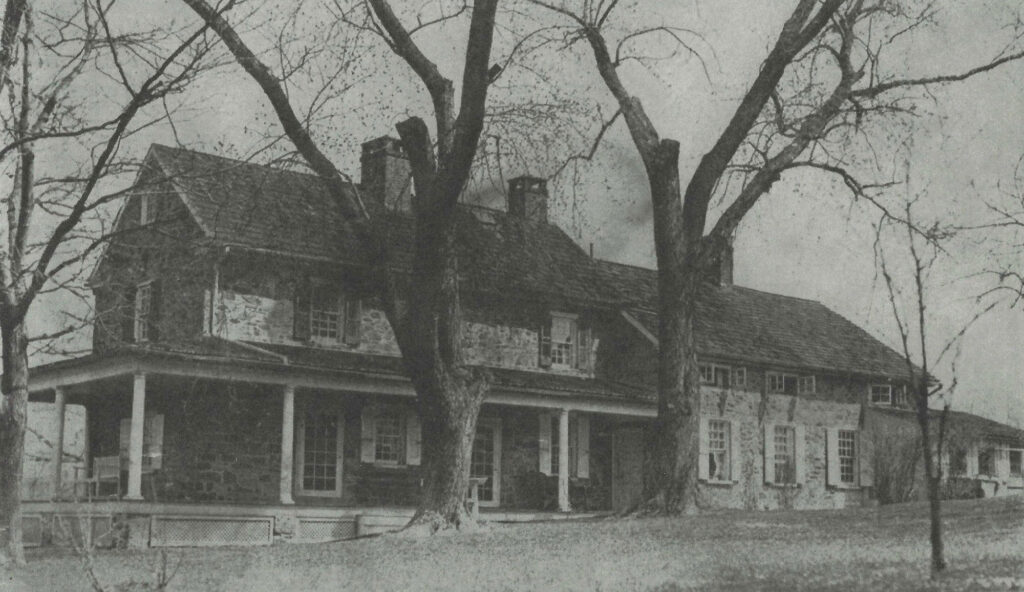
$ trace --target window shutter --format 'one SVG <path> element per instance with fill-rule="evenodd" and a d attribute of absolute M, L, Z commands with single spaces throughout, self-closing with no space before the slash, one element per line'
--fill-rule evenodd
<path fill-rule="evenodd" d="M 795 442 L 794 450 L 795 452 L 795 473 L 796 483 L 804 483 L 806 474 L 806 431 L 805 426 L 801 425 L 797 425 L 794 430 Z"/>
<path fill-rule="evenodd" d="M 129 343 L 135 342 L 134 326 L 136 310 L 136 287 L 132 286 L 125 289 L 124 296 L 124 314 L 122 320 L 122 340 Z"/>
<path fill-rule="evenodd" d="M 538 335 L 539 341 L 539 358 L 538 363 L 541 368 L 547 368 L 551 366 L 551 332 L 550 319 L 539 327 Z"/>
<path fill-rule="evenodd" d="M 710 475 L 710 471 L 708 453 L 709 455 L 708 428 L 708 418 L 704 417 L 699 417 L 699 439 L 698 474 L 698 478 L 704 480 L 708 480 Z"/>
<path fill-rule="evenodd" d="M 585 372 L 589 372 L 592 368 L 591 343 L 591 332 L 590 328 L 580 328 L 577 332 L 577 350 L 578 348 L 577 357 L 578 369 Z"/>
<path fill-rule="evenodd" d="M 764 480 L 766 484 L 775 484 L 774 435 L 774 424 L 765 423 L 763 428 L 764 434 L 763 452 L 764 466 Z"/>
<path fill-rule="evenodd" d="M 357 298 L 346 298 L 344 304 L 344 344 L 351 347 L 358 347 L 361 339 L 362 301 Z"/>
<path fill-rule="evenodd" d="M 367 404 L 363 406 L 361 414 L 361 450 L 360 461 L 366 463 L 375 463 L 375 410 L 371 405 Z"/>
<path fill-rule="evenodd" d="M 406 464 L 416 466 L 421 464 L 421 423 L 418 414 L 415 410 L 411 410 L 408 414 L 406 420 Z"/>
<path fill-rule="evenodd" d="M 577 464 L 576 477 L 583 479 L 589 478 L 590 454 L 589 456 L 590 434 L 589 417 L 585 415 L 580 415 L 576 417 L 576 423 L 577 443 L 576 447 L 577 453 Z"/>
<path fill-rule="evenodd" d="M 995 471 L 995 476 L 1005 478 L 1009 477 L 1010 471 L 1009 454 L 1009 450 L 1005 448 L 995 449 L 994 469 Z"/>
<path fill-rule="evenodd" d="M 869 434 L 862 430 L 857 432 L 857 448 L 856 452 L 859 474 L 859 483 L 861 487 L 873 487 L 874 467 L 874 444 L 873 440 Z"/>
<path fill-rule="evenodd" d="M 840 471 L 838 453 L 838 434 L 839 430 L 834 428 L 829 428 L 826 430 L 827 478 L 827 485 L 832 486 L 837 486 L 840 482 Z"/>
<path fill-rule="evenodd" d="M 972 444 L 968 447 L 966 456 L 967 458 L 966 466 L 967 470 L 967 476 L 973 477 L 978 475 L 979 470 L 978 459 L 978 447 L 974 444 Z"/>
<path fill-rule="evenodd" d="M 538 470 L 545 475 L 551 475 L 551 415 L 547 413 L 538 413 L 538 419 L 539 421 L 538 426 L 539 432 L 538 436 L 539 458 L 539 465 Z"/>
<path fill-rule="evenodd" d="M 739 483 L 742 472 L 742 457 L 741 424 L 737 420 L 730 423 L 730 448 L 729 453 L 731 481 Z"/>
<path fill-rule="evenodd" d="M 153 342 L 160 340 L 160 326 L 162 298 L 162 281 L 156 280 L 150 284 L 150 305 L 148 316 L 146 320 L 147 324 L 147 340 Z"/>
<path fill-rule="evenodd" d="M 161 413 L 155 415 L 147 416 L 144 421 L 143 456 L 149 460 L 149 467 L 155 470 L 162 469 L 162 452 L 164 417 Z"/>
<path fill-rule="evenodd" d="M 294 290 L 293 311 L 293 336 L 295 340 L 302 342 L 310 341 L 310 284 L 308 278 L 305 277 L 296 282 Z"/>

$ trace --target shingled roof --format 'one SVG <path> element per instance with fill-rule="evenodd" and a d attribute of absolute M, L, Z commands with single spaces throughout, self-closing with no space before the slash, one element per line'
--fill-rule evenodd
<path fill-rule="evenodd" d="M 769 293 L 733 285 L 720 287 L 704 283 L 699 294 L 697 324 L 695 328 L 698 355 L 710 358 L 730 359 L 783 367 L 816 369 L 888 377 L 905 377 L 908 369 L 902 356 L 847 319 L 816 301 Z M 654 270 L 608 262 L 601 262 L 605 279 L 620 291 L 630 306 L 628 312 L 654 336 L 659 332 L 655 310 L 657 278 Z"/>
<path fill-rule="evenodd" d="M 316 175 L 255 164 L 177 148 L 153 145 L 149 157 L 168 178 L 206 236 L 220 243 L 359 264 L 365 258 L 323 183 Z M 657 335 L 656 298 L 657 277 L 654 270 L 593 259 L 555 224 L 525 220 L 502 211 L 464 206 L 459 212 L 457 241 L 461 252 L 460 269 L 466 289 L 591 306 L 626 309 L 651 333 Z M 893 377 L 905 376 L 907 370 L 901 356 L 854 324 L 816 301 L 772 294 L 736 286 L 715 287 L 707 284 L 701 291 L 696 343 L 700 356 L 740 360 L 771 365 Z M 409 266 L 415 224 L 410 216 L 391 213 L 386 225 L 396 266 Z"/>
<path fill-rule="evenodd" d="M 207 237 L 226 244 L 270 250 L 305 257 L 324 258 L 357 264 L 365 261 L 362 250 L 342 218 L 324 184 L 317 176 L 185 150 L 154 145 L 149 155 L 169 180 Z M 612 305 L 622 300 L 618 292 L 601 281 L 599 266 L 569 236 L 553 224 L 521 219 L 501 211 L 467 206 L 458 210 L 457 239 L 461 254 L 460 269 L 466 289 L 535 297 L 580 303 Z M 399 267 L 408 267 L 411 257 L 415 223 L 410 216 L 390 212 L 387 222 L 388 242 L 394 249 L 391 260 Z"/>

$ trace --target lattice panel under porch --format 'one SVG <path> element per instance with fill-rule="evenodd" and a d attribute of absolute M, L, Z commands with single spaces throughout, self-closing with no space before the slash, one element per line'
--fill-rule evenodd
<path fill-rule="evenodd" d="M 172 546 L 215 546 L 238 545 L 242 546 L 269 545 L 273 542 L 274 517 L 218 517 L 196 516 L 153 516 L 151 526 L 150 545 L 155 547 Z"/>

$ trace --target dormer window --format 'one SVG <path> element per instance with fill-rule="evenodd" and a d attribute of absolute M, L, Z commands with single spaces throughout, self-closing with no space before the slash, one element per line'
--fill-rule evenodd
<path fill-rule="evenodd" d="M 778 394 L 797 395 L 814 394 L 816 391 L 816 377 L 813 375 L 798 375 L 779 372 L 767 372 L 766 377 L 767 389 L 769 393 Z"/>
<path fill-rule="evenodd" d="M 591 366 L 591 341 L 590 330 L 580 328 L 577 315 L 568 313 L 552 312 L 548 322 L 541 326 L 539 333 L 539 366 L 543 368 L 588 370 Z"/>
<path fill-rule="evenodd" d="M 336 345 L 343 344 L 355 348 L 360 344 L 362 313 L 361 301 L 356 298 L 346 298 L 344 292 L 335 284 L 324 281 L 308 280 L 296 286 L 294 306 L 294 338 L 301 342 L 310 342 L 321 345 Z"/>
<path fill-rule="evenodd" d="M 741 387 L 746 385 L 746 367 L 732 367 L 724 365 L 707 363 L 700 363 L 699 367 L 701 383 L 703 385 L 722 387 Z"/>
<path fill-rule="evenodd" d="M 151 312 L 152 298 L 152 282 L 147 282 L 137 286 L 135 291 L 134 312 L 134 323 L 133 336 L 135 342 L 144 342 L 149 340 L 149 328 Z"/>

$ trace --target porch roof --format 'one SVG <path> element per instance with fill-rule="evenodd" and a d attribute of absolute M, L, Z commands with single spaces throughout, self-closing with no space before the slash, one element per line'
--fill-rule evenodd
<path fill-rule="evenodd" d="M 1024 430 L 987 418 L 961 411 L 949 410 L 948 426 L 976 438 L 1006 443 L 1015 446 L 1024 446 Z M 880 407 L 870 407 L 869 411 L 896 417 L 911 422 L 916 422 L 916 412 L 912 410 Z M 932 409 L 930 412 L 932 420 L 938 420 L 941 410 Z"/>
<path fill-rule="evenodd" d="M 167 373 L 212 378 L 248 380 L 254 382 L 291 383 L 302 386 L 411 395 L 412 390 L 399 357 L 296 346 L 259 344 L 232 341 L 214 337 L 205 337 L 194 341 L 128 345 L 106 352 L 46 364 L 32 368 L 30 390 L 37 391 L 75 382 L 83 382 L 136 372 Z M 634 409 L 650 408 L 653 415 L 654 392 L 634 386 L 579 376 L 499 368 L 487 368 L 492 376 L 492 391 L 497 395 L 492 402 L 500 403 L 507 399 L 521 405 L 529 397 L 544 398 L 549 405 L 561 400 L 576 402 L 602 400 L 623 403 Z"/>

